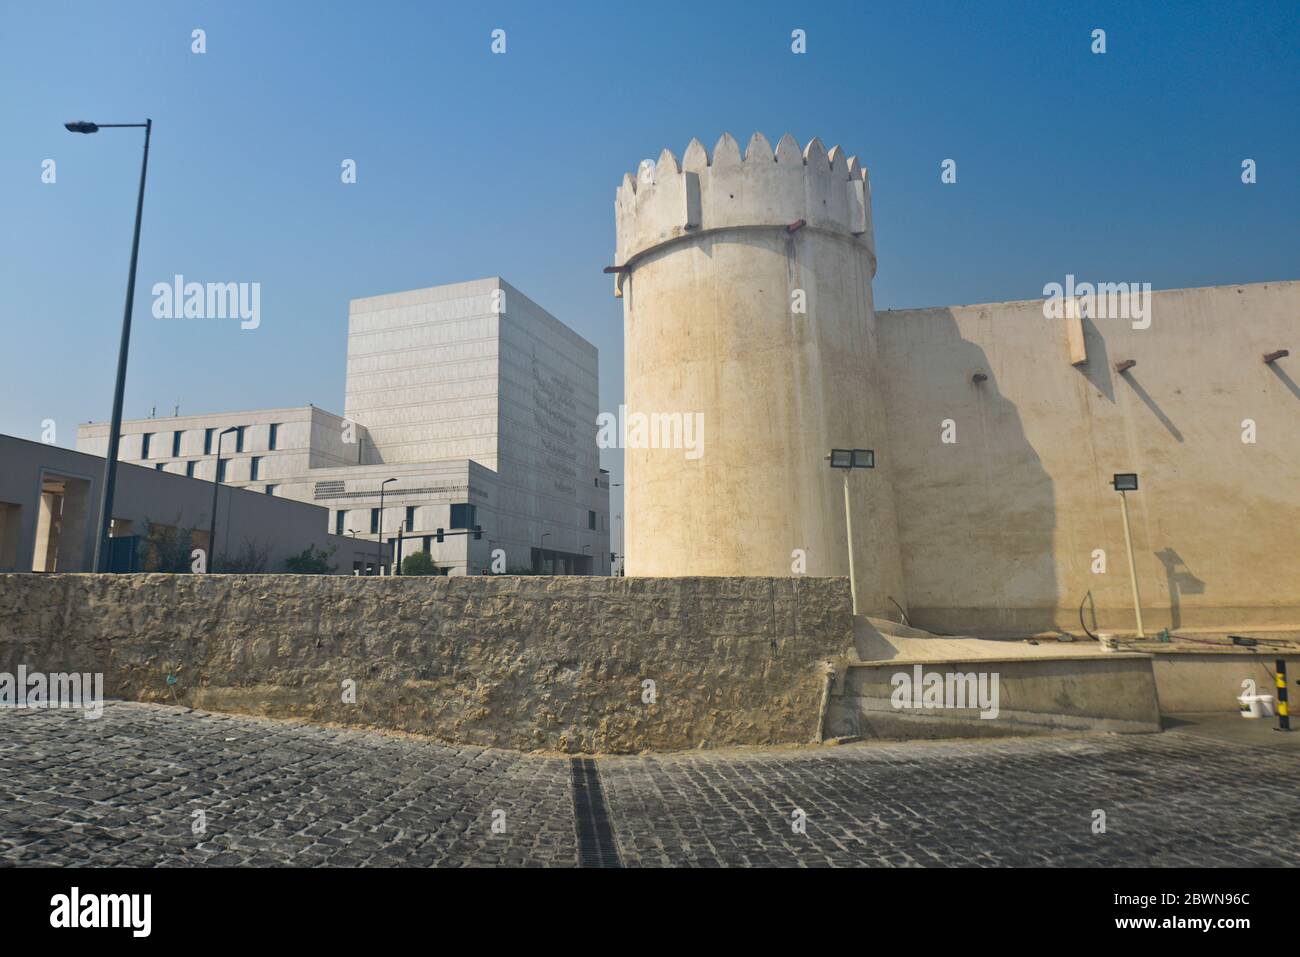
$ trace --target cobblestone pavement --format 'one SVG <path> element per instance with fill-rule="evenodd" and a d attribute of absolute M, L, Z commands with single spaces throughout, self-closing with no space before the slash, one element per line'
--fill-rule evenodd
<path fill-rule="evenodd" d="M 624 866 L 1300 865 L 1300 755 L 1183 734 L 1049 737 L 603 758 L 594 761 L 598 780 L 568 759 L 441 745 L 422 739 L 112 701 L 99 721 L 64 711 L 0 711 L 0 864 L 11 865 L 575 865 L 581 842 L 573 789 L 587 790 L 581 822 L 608 816 L 594 847 L 611 838 Z M 1105 811 L 1106 834 L 1093 834 L 1094 812 Z M 503 812 L 504 833 L 493 833 L 494 810 Z M 193 834 L 196 811 L 205 817 L 206 833 Z M 803 833 L 793 828 L 796 808 L 805 812 Z"/>

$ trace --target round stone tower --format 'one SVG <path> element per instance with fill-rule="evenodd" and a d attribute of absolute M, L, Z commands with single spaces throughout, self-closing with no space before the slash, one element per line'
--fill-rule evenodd
<path fill-rule="evenodd" d="M 824 459 L 831 448 L 872 448 L 877 468 L 850 473 L 855 574 L 860 613 L 897 615 L 891 599 L 905 606 L 871 288 L 876 266 L 868 175 L 857 159 L 813 139 L 802 151 L 787 133 L 774 150 L 760 133 L 752 137 L 744 154 L 730 134 L 724 134 L 710 154 L 693 139 L 679 162 L 669 149 L 624 178 L 616 193 L 616 291 L 625 308 L 625 565 L 628 576 L 849 574 L 842 478 Z M 702 425 L 691 448 L 666 448 L 678 422 Z"/>

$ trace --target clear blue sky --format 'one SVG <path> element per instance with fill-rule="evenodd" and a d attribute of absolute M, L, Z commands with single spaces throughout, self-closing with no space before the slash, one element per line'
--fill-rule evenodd
<path fill-rule="evenodd" d="M 140 152 L 140 131 L 67 134 L 64 120 L 155 121 L 125 415 L 226 410 L 312 403 L 342 413 L 348 298 L 500 274 L 600 347 L 602 408 L 614 410 L 622 396 L 621 306 L 601 270 L 613 257 L 613 195 L 623 173 L 668 145 L 679 156 L 692 135 L 711 145 L 725 129 L 744 143 L 753 131 L 840 143 L 871 171 L 879 268 L 875 289 L 878 308 L 1033 298 L 1069 271 L 1089 280 L 1150 282 L 1156 288 L 1300 278 L 1300 4 L 1288 3 L 707 3 L 491 4 L 222 2 L 2 3 L 0 23 L 0 432 L 39 439 L 42 419 L 55 419 L 59 445 L 74 445 L 76 422 L 109 417 Z M 262 326 L 153 320 L 149 287 L 178 273 L 194 280 L 261 282 Z M 358 185 L 340 184 L 342 159 L 358 161 Z M 1257 160 L 1258 184 L 1241 185 L 1241 159 Z M 957 159 L 958 185 L 940 184 L 940 163 Z M 489 32 L 507 30 L 507 54 L 490 54 Z M 808 53 L 790 53 L 792 29 L 807 30 Z M 190 53 L 192 29 L 207 30 L 207 54 Z M 1092 29 L 1107 30 L 1107 54 L 1090 53 Z M 41 184 L 42 160 L 57 160 L 57 184 Z"/>

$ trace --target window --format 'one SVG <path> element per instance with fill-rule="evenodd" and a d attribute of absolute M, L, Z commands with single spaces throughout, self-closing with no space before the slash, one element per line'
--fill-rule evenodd
<path fill-rule="evenodd" d="M 257 456 L 251 457 L 250 474 L 250 480 L 255 481 L 260 478 L 261 468 L 263 457 Z"/>
<path fill-rule="evenodd" d="M 588 526 L 589 530 L 595 530 L 597 526 L 596 523 L 597 512 L 588 510 Z"/>
<path fill-rule="evenodd" d="M 219 460 L 217 470 L 217 482 L 220 483 L 225 481 L 228 462 L 227 460 Z"/>
<path fill-rule="evenodd" d="M 342 536 L 341 535 L 345 534 L 346 511 L 342 510 L 338 510 L 335 514 L 335 527 L 334 534 Z"/>
<path fill-rule="evenodd" d="M 206 428 L 204 431 L 204 441 L 203 454 L 207 455 L 212 453 L 213 440 L 215 429 L 213 428 Z"/>
<path fill-rule="evenodd" d="M 196 463 L 193 461 L 188 461 L 186 464 L 186 476 L 193 478 L 195 474 Z"/>
<path fill-rule="evenodd" d="M 416 506 L 407 506 L 405 510 L 405 527 L 408 532 L 414 529 L 415 525 Z"/>
<path fill-rule="evenodd" d="M 278 433 L 279 423 L 273 423 L 269 425 L 268 448 L 270 450 L 276 450 L 278 446 Z"/>
<path fill-rule="evenodd" d="M 172 451 L 172 457 L 180 457 L 181 453 L 182 432 L 178 430 L 173 432 Z"/>
<path fill-rule="evenodd" d="M 273 484 L 268 484 L 265 488 L 264 492 L 268 495 L 275 495 L 275 492 L 278 486 Z"/>
<path fill-rule="evenodd" d="M 163 471 L 165 467 L 165 463 L 159 463 L 155 465 L 155 471 Z"/>
<path fill-rule="evenodd" d="M 465 529 L 472 528 L 475 523 L 476 506 L 469 504 L 452 504 L 450 510 L 450 528 L 455 529 Z"/>
<path fill-rule="evenodd" d="M 379 508 L 372 508 L 370 511 L 370 530 L 371 534 L 377 534 L 379 531 L 379 522 L 380 512 Z"/>
<path fill-rule="evenodd" d="M 244 452 L 244 446 L 245 426 L 238 426 L 236 433 L 236 445 L 235 452 Z"/>
<path fill-rule="evenodd" d="M 431 553 L 432 536 L 427 535 L 422 538 L 422 549 L 424 553 Z"/>
<path fill-rule="evenodd" d="M 154 434 L 150 433 L 143 433 L 142 435 L 141 456 L 140 454 L 141 459 L 148 459 L 150 455 L 151 440 Z"/>

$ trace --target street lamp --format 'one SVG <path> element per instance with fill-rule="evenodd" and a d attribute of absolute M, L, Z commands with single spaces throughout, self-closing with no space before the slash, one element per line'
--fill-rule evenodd
<path fill-rule="evenodd" d="M 1145 638 L 1140 603 L 1140 599 L 1133 548 L 1131 540 L 1130 527 L 1126 496 L 1127 491 L 1138 491 L 1138 477 L 1136 473 L 1114 473 L 1111 484 L 1120 494 L 1124 533 L 1129 564 L 1130 580 L 1134 603 L 1138 638 Z"/>
<path fill-rule="evenodd" d="M 385 488 L 387 484 L 397 481 L 391 477 L 381 482 L 380 488 L 380 502 L 378 518 L 377 539 L 378 537 L 378 550 L 376 567 L 378 573 L 382 568 L 383 518 Z"/>
<path fill-rule="evenodd" d="M 873 449 L 832 449 L 826 458 L 832 468 L 843 470 L 843 483 L 846 520 L 846 537 L 848 549 L 850 587 L 853 614 L 858 615 L 858 606 L 854 568 L 854 554 L 849 483 L 849 474 L 854 469 L 873 469 L 875 464 Z"/>
<path fill-rule="evenodd" d="M 107 572 L 110 559 L 107 542 L 111 525 L 126 371 L 137 266 L 139 242 L 152 120 L 147 119 L 143 124 L 97 124 L 86 121 L 64 123 L 66 129 L 73 133 L 92 134 L 103 128 L 144 128 L 145 133 L 142 164 L 129 269 L 128 283 L 120 341 L 113 406 L 98 520 L 99 525 L 96 537 L 93 563 L 94 571 Z"/>
<path fill-rule="evenodd" d="M 619 535 L 615 547 L 615 554 L 621 556 L 619 560 L 619 568 L 617 572 L 614 568 L 614 561 L 611 559 L 611 575 L 620 575 L 625 568 L 625 562 L 626 556 L 623 550 L 624 544 L 624 528 L 622 520 L 622 513 L 616 513 L 615 518 L 617 522 Z"/>
<path fill-rule="evenodd" d="M 215 559 L 216 549 L 215 534 L 221 459 L 220 453 L 222 440 L 226 434 L 238 431 L 238 427 L 231 426 L 219 433 L 216 444 L 213 485 L 213 496 L 210 521 L 208 571 L 215 572 Z"/>

